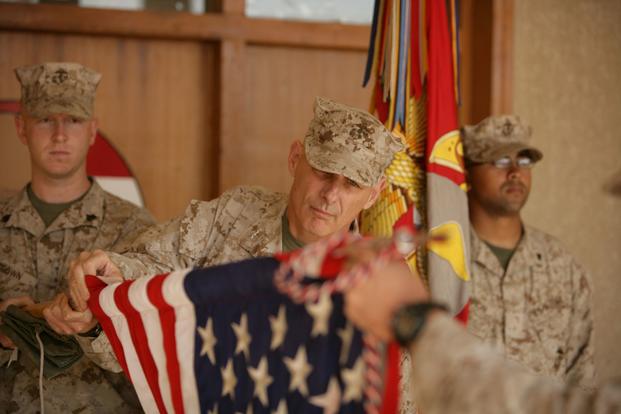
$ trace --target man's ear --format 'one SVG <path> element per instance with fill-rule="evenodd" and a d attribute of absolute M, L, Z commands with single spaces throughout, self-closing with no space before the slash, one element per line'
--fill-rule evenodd
<path fill-rule="evenodd" d="M 385 176 L 382 176 L 378 182 L 372 187 L 371 188 L 371 193 L 367 202 L 363 207 L 363 209 L 367 209 L 371 207 L 377 200 L 382 190 L 385 188 L 386 184 L 386 180 Z"/>
<path fill-rule="evenodd" d="M 14 120 L 16 130 L 18 138 L 19 138 L 20 142 L 25 145 L 28 145 L 26 131 L 26 121 L 24 117 L 21 113 L 19 113 L 15 115 Z"/>
<path fill-rule="evenodd" d="M 89 136 L 90 134 L 89 142 L 89 146 L 91 146 L 94 144 L 96 137 L 98 126 L 98 119 L 96 118 L 92 118 L 89 122 Z"/>
<path fill-rule="evenodd" d="M 296 140 L 291 144 L 289 153 L 288 158 L 288 170 L 292 178 L 295 174 L 295 171 L 304 153 L 304 147 L 300 140 Z"/>

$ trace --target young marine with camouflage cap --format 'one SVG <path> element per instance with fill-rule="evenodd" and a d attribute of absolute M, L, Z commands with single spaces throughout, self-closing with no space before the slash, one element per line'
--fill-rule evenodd
<path fill-rule="evenodd" d="M 20 193 L 0 203 L 0 312 L 13 305 L 44 314 L 51 326 L 56 329 L 55 315 L 50 312 L 55 303 L 65 302 L 66 276 L 71 261 L 84 249 L 115 249 L 134 238 L 145 227 L 154 222 L 147 211 L 106 192 L 86 174 L 86 155 L 95 138 L 97 127 L 93 117 L 95 92 L 102 75 L 78 63 L 41 63 L 18 68 L 14 71 L 21 86 L 21 113 L 14 117 L 18 138 L 29 149 L 31 165 L 31 180 Z M 76 351 L 82 350 L 86 355 L 45 380 L 45 393 L 40 394 L 39 374 L 51 372 L 27 351 L 13 331 L 5 331 L 3 326 L 0 335 L 0 406 L 10 412 L 32 412 L 46 408 L 54 412 L 134 412 L 134 401 L 126 400 L 125 391 L 114 388 L 120 385 L 131 391 L 123 377 L 104 372 L 97 364 L 105 366 L 109 358 L 107 350 L 95 352 L 95 338 L 77 337 Z M 43 349 L 51 355 L 54 348 L 44 343 Z M 16 355 L 18 360 L 7 366 L 7 361 Z"/>

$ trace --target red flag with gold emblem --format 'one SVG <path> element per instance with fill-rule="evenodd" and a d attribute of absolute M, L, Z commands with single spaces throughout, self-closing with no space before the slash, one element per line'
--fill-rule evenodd
<path fill-rule="evenodd" d="M 429 232 L 428 243 L 408 253 L 406 259 L 411 268 L 416 269 L 427 283 L 433 300 L 445 304 L 458 319 L 465 323 L 468 315 L 468 299 L 466 283 L 469 279 L 469 228 L 462 145 L 458 129 L 457 104 L 456 96 L 458 91 L 456 0 L 376 0 L 364 85 L 372 78 L 374 81 L 370 112 L 375 113 L 388 129 L 401 137 L 407 149 L 396 155 L 386 172 L 387 184 L 376 204 L 361 215 L 361 229 L 364 234 L 387 237 L 392 235 L 393 229 L 403 226 Z M 402 390 L 407 389 L 409 361 L 401 365 Z M 408 392 L 401 392 L 401 408 L 408 409 L 411 398 Z M 386 396 L 395 391 L 395 384 L 386 382 Z M 384 405 L 385 414 L 397 407 Z M 402 354 L 401 359 L 407 359 L 407 354 Z"/>
<path fill-rule="evenodd" d="M 406 260 L 427 280 L 433 300 L 445 303 L 462 321 L 466 322 L 468 297 L 465 283 L 469 278 L 469 229 L 462 146 L 458 127 L 457 104 L 457 50 L 456 1 L 432 0 L 377 0 L 375 6 L 365 84 L 373 77 L 375 81 L 371 109 L 393 133 L 401 136 L 407 149 L 396 156 L 386 173 L 389 184 L 376 205 L 364 213 L 361 219 L 362 233 L 380 236 L 390 236 L 395 226 L 407 225 L 427 231 L 431 234 L 428 245 L 410 253 Z"/>
<path fill-rule="evenodd" d="M 427 144 L 426 149 L 427 171 L 427 219 L 430 233 L 443 235 L 441 242 L 431 242 L 428 247 L 428 265 L 430 289 L 433 297 L 446 300 L 452 310 L 463 322 L 467 320 L 468 298 L 464 283 L 469 279 L 469 228 L 462 145 L 459 132 L 454 80 L 454 63 L 452 45 L 446 10 L 444 1 L 428 0 L 427 14 L 428 26 L 427 120 Z"/>

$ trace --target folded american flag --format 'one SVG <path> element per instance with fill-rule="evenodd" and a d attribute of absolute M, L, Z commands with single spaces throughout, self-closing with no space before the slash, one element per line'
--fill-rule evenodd
<path fill-rule="evenodd" d="M 390 412 L 396 404 L 396 352 L 393 357 L 389 390 L 384 389 L 384 353 L 363 339 L 363 335 L 348 322 L 343 313 L 343 297 L 334 286 L 341 262 L 321 249 L 307 252 L 303 271 L 315 270 L 312 274 L 324 274 L 331 278 L 301 277 L 298 282 L 286 278 L 275 284 L 275 273 L 283 261 L 296 269 L 285 276 L 301 271 L 295 255 L 254 259 L 205 269 L 186 270 L 108 285 L 93 277 L 86 278 L 91 295 L 89 305 L 108 337 L 120 364 L 133 383 L 145 412 L 218 413 L 311 413 Z"/>

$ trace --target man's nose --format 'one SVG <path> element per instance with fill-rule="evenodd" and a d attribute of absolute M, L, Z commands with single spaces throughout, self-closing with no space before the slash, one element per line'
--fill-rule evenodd
<path fill-rule="evenodd" d="M 65 124 L 63 120 L 55 120 L 54 122 L 53 131 L 53 135 L 52 137 L 54 141 L 64 142 L 67 138 L 66 132 L 66 128 Z"/>
<path fill-rule="evenodd" d="M 507 172 L 507 176 L 509 179 L 513 179 L 520 178 L 522 175 L 522 171 L 523 169 L 518 166 L 517 163 L 513 162 L 510 167 L 509 167 Z"/>
<path fill-rule="evenodd" d="M 333 204 L 338 200 L 339 190 L 340 192 L 338 183 L 334 181 L 330 181 L 323 186 L 322 192 L 322 196 L 328 204 Z"/>

